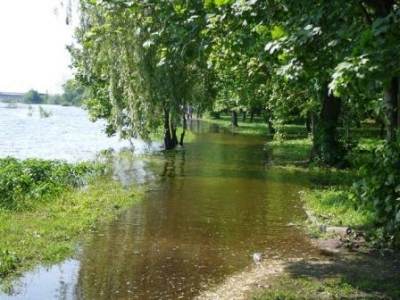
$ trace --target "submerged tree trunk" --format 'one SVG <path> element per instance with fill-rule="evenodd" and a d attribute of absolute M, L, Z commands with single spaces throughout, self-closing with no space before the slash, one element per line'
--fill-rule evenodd
<path fill-rule="evenodd" d="M 179 141 L 180 146 L 183 146 L 183 143 L 187 127 L 187 121 L 185 113 L 183 113 L 182 120 L 182 125 L 183 129 L 180 137 L 180 143 Z"/>
<path fill-rule="evenodd" d="M 389 142 L 395 141 L 397 132 L 399 128 L 400 122 L 400 116 L 399 103 L 400 99 L 399 94 L 399 80 L 397 77 L 393 77 L 385 88 L 384 92 L 384 96 L 386 120 L 386 140 Z"/>
<path fill-rule="evenodd" d="M 232 110 L 232 116 L 231 120 L 232 126 L 237 127 L 238 127 L 238 115 L 236 111 L 234 110 Z"/>
<path fill-rule="evenodd" d="M 175 148 L 177 144 L 176 131 L 176 129 L 173 129 L 170 123 L 170 116 L 169 111 L 168 109 L 164 109 L 164 144 L 165 150 L 171 150 Z"/>
<path fill-rule="evenodd" d="M 342 104 L 341 99 L 336 97 L 330 93 L 327 84 L 323 90 L 322 107 L 319 118 L 317 121 L 315 129 L 313 149 L 311 158 L 327 165 L 334 166 L 341 164 L 344 157 L 344 150 L 342 146 L 338 141 L 337 130 L 338 123 L 341 111 L 341 106 Z"/>
<path fill-rule="evenodd" d="M 177 132 L 176 134 L 177 130 L 176 128 L 173 124 L 172 126 L 172 140 L 174 148 L 178 145 L 178 143 Z"/>

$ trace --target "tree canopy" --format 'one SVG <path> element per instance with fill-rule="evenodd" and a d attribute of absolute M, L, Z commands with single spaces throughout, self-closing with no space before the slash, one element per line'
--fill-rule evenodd
<path fill-rule="evenodd" d="M 77 79 L 88 91 L 86 104 L 93 118 L 103 118 L 108 120 L 108 134 L 119 133 L 126 138 L 138 136 L 148 138 L 151 132 L 163 126 L 165 149 L 173 149 L 178 145 L 177 128 L 182 126 L 181 145 L 186 127 L 187 111 L 231 111 L 237 120 L 237 112 L 264 112 L 271 129 L 277 124 L 295 119 L 308 122 L 313 143 L 312 160 L 325 165 L 344 167 L 349 146 L 339 127 L 348 128 L 368 119 L 384 127 L 386 142 L 384 149 L 377 153 L 378 159 L 395 158 L 389 164 L 393 166 L 399 163 L 398 140 L 400 121 L 399 77 L 400 73 L 400 2 L 396 0 L 363 0 L 359 1 L 305 0 L 298 1 L 286 0 L 156 0 L 139 1 L 117 0 L 81 0 L 81 23 L 76 35 L 78 44 L 71 48 Z M 377 209 L 383 209 L 392 229 L 400 227 L 399 186 L 395 186 L 400 180 L 397 168 L 385 168 L 393 172 L 381 172 L 375 179 L 375 183 L 364 182 L 363 197 L 372 200 L 386 196 L 386 205 L 378 200 Z M 386 194 L 375 186 L 388 183 L 392 192 Z"/>

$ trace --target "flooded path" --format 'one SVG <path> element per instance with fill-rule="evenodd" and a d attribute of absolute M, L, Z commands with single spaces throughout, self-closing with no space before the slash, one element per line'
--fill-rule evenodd
<path fill-rule="evenodd" d="M 192 128 L 197 134 L 196 140 L 181 150 L 165 154 L 157 154 L 153 159 L 131 160 L 127 157 L 118 162 L 119 169 L 114 173 L 128 184 L 140 174 L 141 181 L 153 181 L 143 202 L 139 203 L 116 220 L 90 236 L 81 246 L 78 254 L 74 259 L 48 269 L 39 269 L 26 275 L 16 289 L 14 297 L 0 296 L 0 299 L 191 299 L 209 286 L 221 282 L 227 277 L 252 264 L 251 253 L 262 251 L 269 258 L 301 257 L 314 254 L 314 250 L 299 228 L 290 224 L 305 217 L 297 194 L 301 187 L 294 178 L 288 177 L 282 172 L 267 170 L 263 138 L 231 134 L 211 125 L 206 125 L 194 122 Z"/>

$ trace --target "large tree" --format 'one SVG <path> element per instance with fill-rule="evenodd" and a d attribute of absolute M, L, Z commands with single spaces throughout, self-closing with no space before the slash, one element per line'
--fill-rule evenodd
<path fill-rule="evenodd" d="M 165 149 L 173 149 L 178 145 L 177 128 L 180 124 L 184 128 L 180 143 L 183 143 L 184 132 L 186 125 L 185 112 L 188 107 L 196 107 L 203 108 L 212 96 L 209 84 L 212 73 L 207 69 L 205 48 L 208 43 L 202 34 L 205 24 L 205 14 L 202 1 L 145 1 L 141 2 L 123 1 L 87 1 L 81 1 L 81 25 L 77 34 L 79 45 L 71 50 L 74 58 L 74 65 L 77 71 L 77 78 L 91 90 L 91 96 L 86 105 L 94 118 L 107 118 L 109 125 L 107 131 L 111 134 L 118 131 L 126 138 L 137 136 L 148 138 L 150 133 L 163 125 Z"/>

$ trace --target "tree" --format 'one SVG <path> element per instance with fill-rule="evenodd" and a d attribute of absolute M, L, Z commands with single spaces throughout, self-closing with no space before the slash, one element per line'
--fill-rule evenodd
<path fill-rule="evenodd" d="M 43 98 L 39 93 L 39 92 L 33 89 L 31 89 L 25 94 L 23 98 L 25 103 L 34 104 L 39 104 L 43 103 Z"/>
<path fill-rule="evenodd" d="M 85 88 L 79 84 L 80 83 L 73 79 L 69 79 L 63 86 L 63 95 L 62 93 L 63 104 L 73 105 L 75 106 L 79 106 L 83 103 L 82 102 L 85 97 Z"/>
<path fill-rule="evenodd" d="M 121 1 L 108 1 L 98 2 L 86 0 L 81 2 L 82 22 L 77 34 L 77 39 L 80 46 L 71 49 L 74 59 L 74 65 L 77 71 L 77 79 L 89 89 L 89 99 L 86 104 L 93 118 L 105 118 L 108 122 L 108 132 L 112 134 L 118 132 L 125 138 L 137 136 L 148 138 L 150 133 L 163 125 L 164 131 L 164 144 L 166 149 L 174 149 L 178 144 L 177 127 L 182 126 L 181 144 L 183 141 L 186 121 L 185 114 L 187 106 L 203 108 L 212 97 L 209 85 L 211 74 L 206 65 L 206 38 L 201 33 L 205 25 L 205 14 L 202 1 L 149 1 L 143 2 Z"/>

